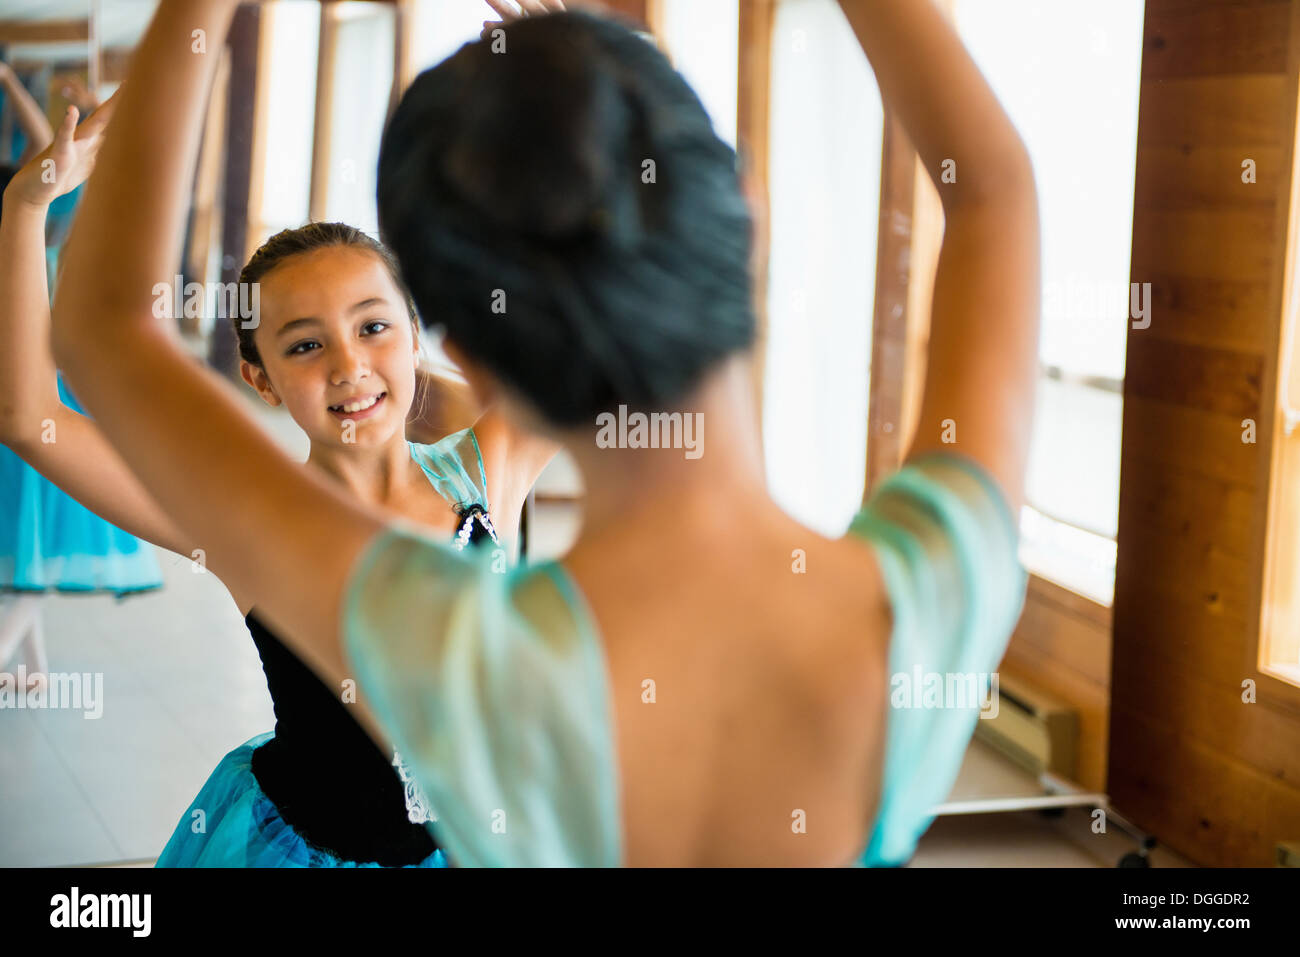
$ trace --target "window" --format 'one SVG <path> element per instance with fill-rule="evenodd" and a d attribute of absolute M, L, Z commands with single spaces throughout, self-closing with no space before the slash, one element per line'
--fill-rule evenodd
<path fill-rule="evenodd" d="M 417 0 L 410 26 L 414 69 L 416 74 L 435 65 L 455 52 L 464 44 L 478 39 L 485 21 L 500 19 L 481 0 Z"/>
<path fill-rule="evenodd" d="M 377 158 L 393 85 L 395 24 L 393 7 L 383 4 L 348 1 L 331 5 L 336 19 L 335 45 L 330 104 L 327 179 L 323 219 L 346 222 L 376 237 L 379 233 L 377 204 Z"/>
<path fill-rule="evenodd" d="M 1039 193 L 1043 248 L 1043 309 L 1040 352 L 1042 366 L 1022 522 L 1022 559 L 1030 570 L 1108 605 L 1113 596 L 1118 509 L 1122 386 L 1130 305 L 1129 286 L 1133 194 L 1144 5 L 1134 0 L 954 0 L 954 16 L 960 34 L 1024 139 L 1034 164 Z"/>
<path fill-rule="evenodd" d="M 320 19 L 320 4 L 314 0 L 284 0 L 261 8 L 261 24 L 270 50 L 261 60 L 270 73 L 259 84 L 259 95 L 265 98 L 264 148 L 261 157 L 262 196 L 249 236 L 254 247 L 282 229 L 299 227 L 308 220 Z"/>
<path fill-rule="evenodd" d="M 676 69 L 681 73 L 700 97 L 713 122 L 716 134 L 734 148 L 737 140 L 738 48 L 739 0 L 661 0 L 661 40 Z"/>
<path fill-rule="evenodd" d="M 796 519 L 827 535 L 841 535 L 861 503 L 865 472 L 870 333 L 874 294 L 883 117 L 878 90 L 866 58 L 835 0 L 782 0 L 777 8 L 772 51 L 770 139 L 770 253 L 763 434 L 769 487 L 776 501 Z"/>
<path fill-rule="evenodd" d="M 1300 265 L 1297 261 L 1297 245 L 1300 235 L 1300 117 L 1293 117 L 1291 188 L 1283 294 L 1282 339 L 1279 351 L 1278 388 L 1275 405 L 1266 547 L 1260 618 L 1260 637 L 1257 665 L 1263 673 L 1300 687 L 1300 564 L 1300 496 L 1296 492 L 1300 469 L 1300 354 Z"/>

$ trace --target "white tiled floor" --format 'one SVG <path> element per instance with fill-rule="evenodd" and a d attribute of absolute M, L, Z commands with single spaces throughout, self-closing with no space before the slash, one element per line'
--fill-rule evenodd
<path fill-rule="evenodd" d="M 203 782 L 224 753 L 273 726 L 274 717 L 256 649 L 228 592 L 214 576 L 196 572 L 190 560 L 159 550 L 164 588 L 118 601 L 108 596 L 49 596 L 43 603 L 47 655 L 51 671 L 103 674 L 103 714 L 94 720 L 75 710 L 0 710 L 0 866 L 46 866 L 154 859 Z M 305 457 L 305 439 L 290 420 L 249 400 L 271 432 L 296 456 Z M 12 673 L 19 661 L 0 665 Z"/>
<path fill-rule="evenodd" d="M 161 591 L 116 602 L 112 597 L 49 597 L 44 602 L 47 653 L 52 671 L 102 673 L 103 716 L 93 720 L 77 710 L 0 710 L 0 865 L 82 864 L 155 857 L 203 781 L 224 753 L 273 724 L 273 715 L 256 651 L 227 592 L 213 576 L 193 574 L 189 561 L 160 552 L 165 584 Z"/>

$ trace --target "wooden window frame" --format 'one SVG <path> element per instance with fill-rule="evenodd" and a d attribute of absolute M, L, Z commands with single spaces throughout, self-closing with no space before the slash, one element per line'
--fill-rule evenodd
<path fill-rule="evenodd" d="M 1285 106 L 1289 128 L 1282 160 L 1284 176 L 1275 224 L 1275 243 L 1283 252 L 1283 271 L 1269 300 L 1270 313 L 1276 317 L 1275 348 L 1267 351 L 1262 395 L 1271 401 L 1262 402 L 1256 440 L 1269 453 L 1261 458 L 1259 488 L 1267 490 L 1265 507 L 1257 510 L 1256 534 L 1264 541 L 1252 612 L 1257 638 L 1255 666 L 1272 693 L 1279 693 L 1300 710 L 1300 575 L 1300 300 L 1300 130 L 1300 90 L 1295 82 L 1288 82 Z M 1287 76 L 1293 80 L 1300 75 L 1300 4 L 1292 4 Z"/>
<path fill-rule="evenodd" d="M 769 320 L 767 306 L 769 275 L 770 238 L 768 226 L 770 205 L 770 121 L 772 52 L 777 0 L 739 0 L 738 53 L 737 145 L 745 163 L 749 189 L 757 207 L 752 256 L 753 297 L 756 329 L 752 360 L 755 412 L 759 422 L 758 437 L 761 446 L 764 402 L 764 377 Z"/>

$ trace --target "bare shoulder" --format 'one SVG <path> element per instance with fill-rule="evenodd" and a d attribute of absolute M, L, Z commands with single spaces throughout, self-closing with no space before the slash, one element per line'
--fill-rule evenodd
<path fill-rule="evenodd" d="M 769 713 L 786 715 L 810 733 L 829 724 L 859 727 L 872 711 L 888 656 L 891 616 L 884 582 L 872 551 L 855 540 L 832 539 L 811 531 L 773 508 L 746 510 L 744 518 L 721 527 L 706 527 L 707 515 L 671 527 L 618 529 L 600 542 L 581 542 L 563 561 L 593 615 L 615 685 L 638 688 L 647 674 L 691 691 L 726 715 L 751 711 L 755 692 L 770 703 Z"/>
<path fill-rule="evenodd" d="M 805 640 L 777 645 L 806 658 L 813 687 L 825 688 L 827 682 L 841 688 L 862 687 L 861 679 L 872 680 L 877 673 L 874 664 L 883 664 L 887 655 L 892 619 L 887 589 L 873 550 L 854 538 L 831 539 L 805 530 L 807 545 L 791 547 L 788 581 L 783 583 L 776 575 L 768 582 L 774 605 L 780 609 L 779 618 L 788 622 L 787 627 L 796 627 Z"/>

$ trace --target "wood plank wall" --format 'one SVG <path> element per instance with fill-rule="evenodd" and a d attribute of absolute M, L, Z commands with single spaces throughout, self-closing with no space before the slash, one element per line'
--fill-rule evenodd
<path fill-rule="evenodd" d="M 1297 89 L 1295 26 L 1300 0 L 1147 0 L 1142 63 L 1131 280 L 1153 285 L 1150 328 L 1129 330 L 1125 391 L 1111 696 L 1108 790 L 1117 809 L 1195 862 L 1208 865 L 1270 865 L 1277 841 L 1300 837 L 1300 698 L 1295 687 L 1260 674 L 1256 667 L 1276 380 Z M 1243 443 L 1243 418 L 1258 422 L 1257 443 Z M 1244 159 L 1256 160 L 1257 183 L 1242 183 Z M 1244 679 L 1256 681 L 1257 703 L 1242 703 Z"/>
<path fill-rule="evenodd" d="M 1072 779 L 1089 791 L 1106 790 L 1109 736 L 1112 634 L 1111 609 L 1047 580 L 1031 575 L 1023 612 L 998 671 L 1004 675 L 1021 678 L 1037 689 L 1050 693 L 1078 711 L 1079 732 L 1076 744 L 1076 766 Z"/>

